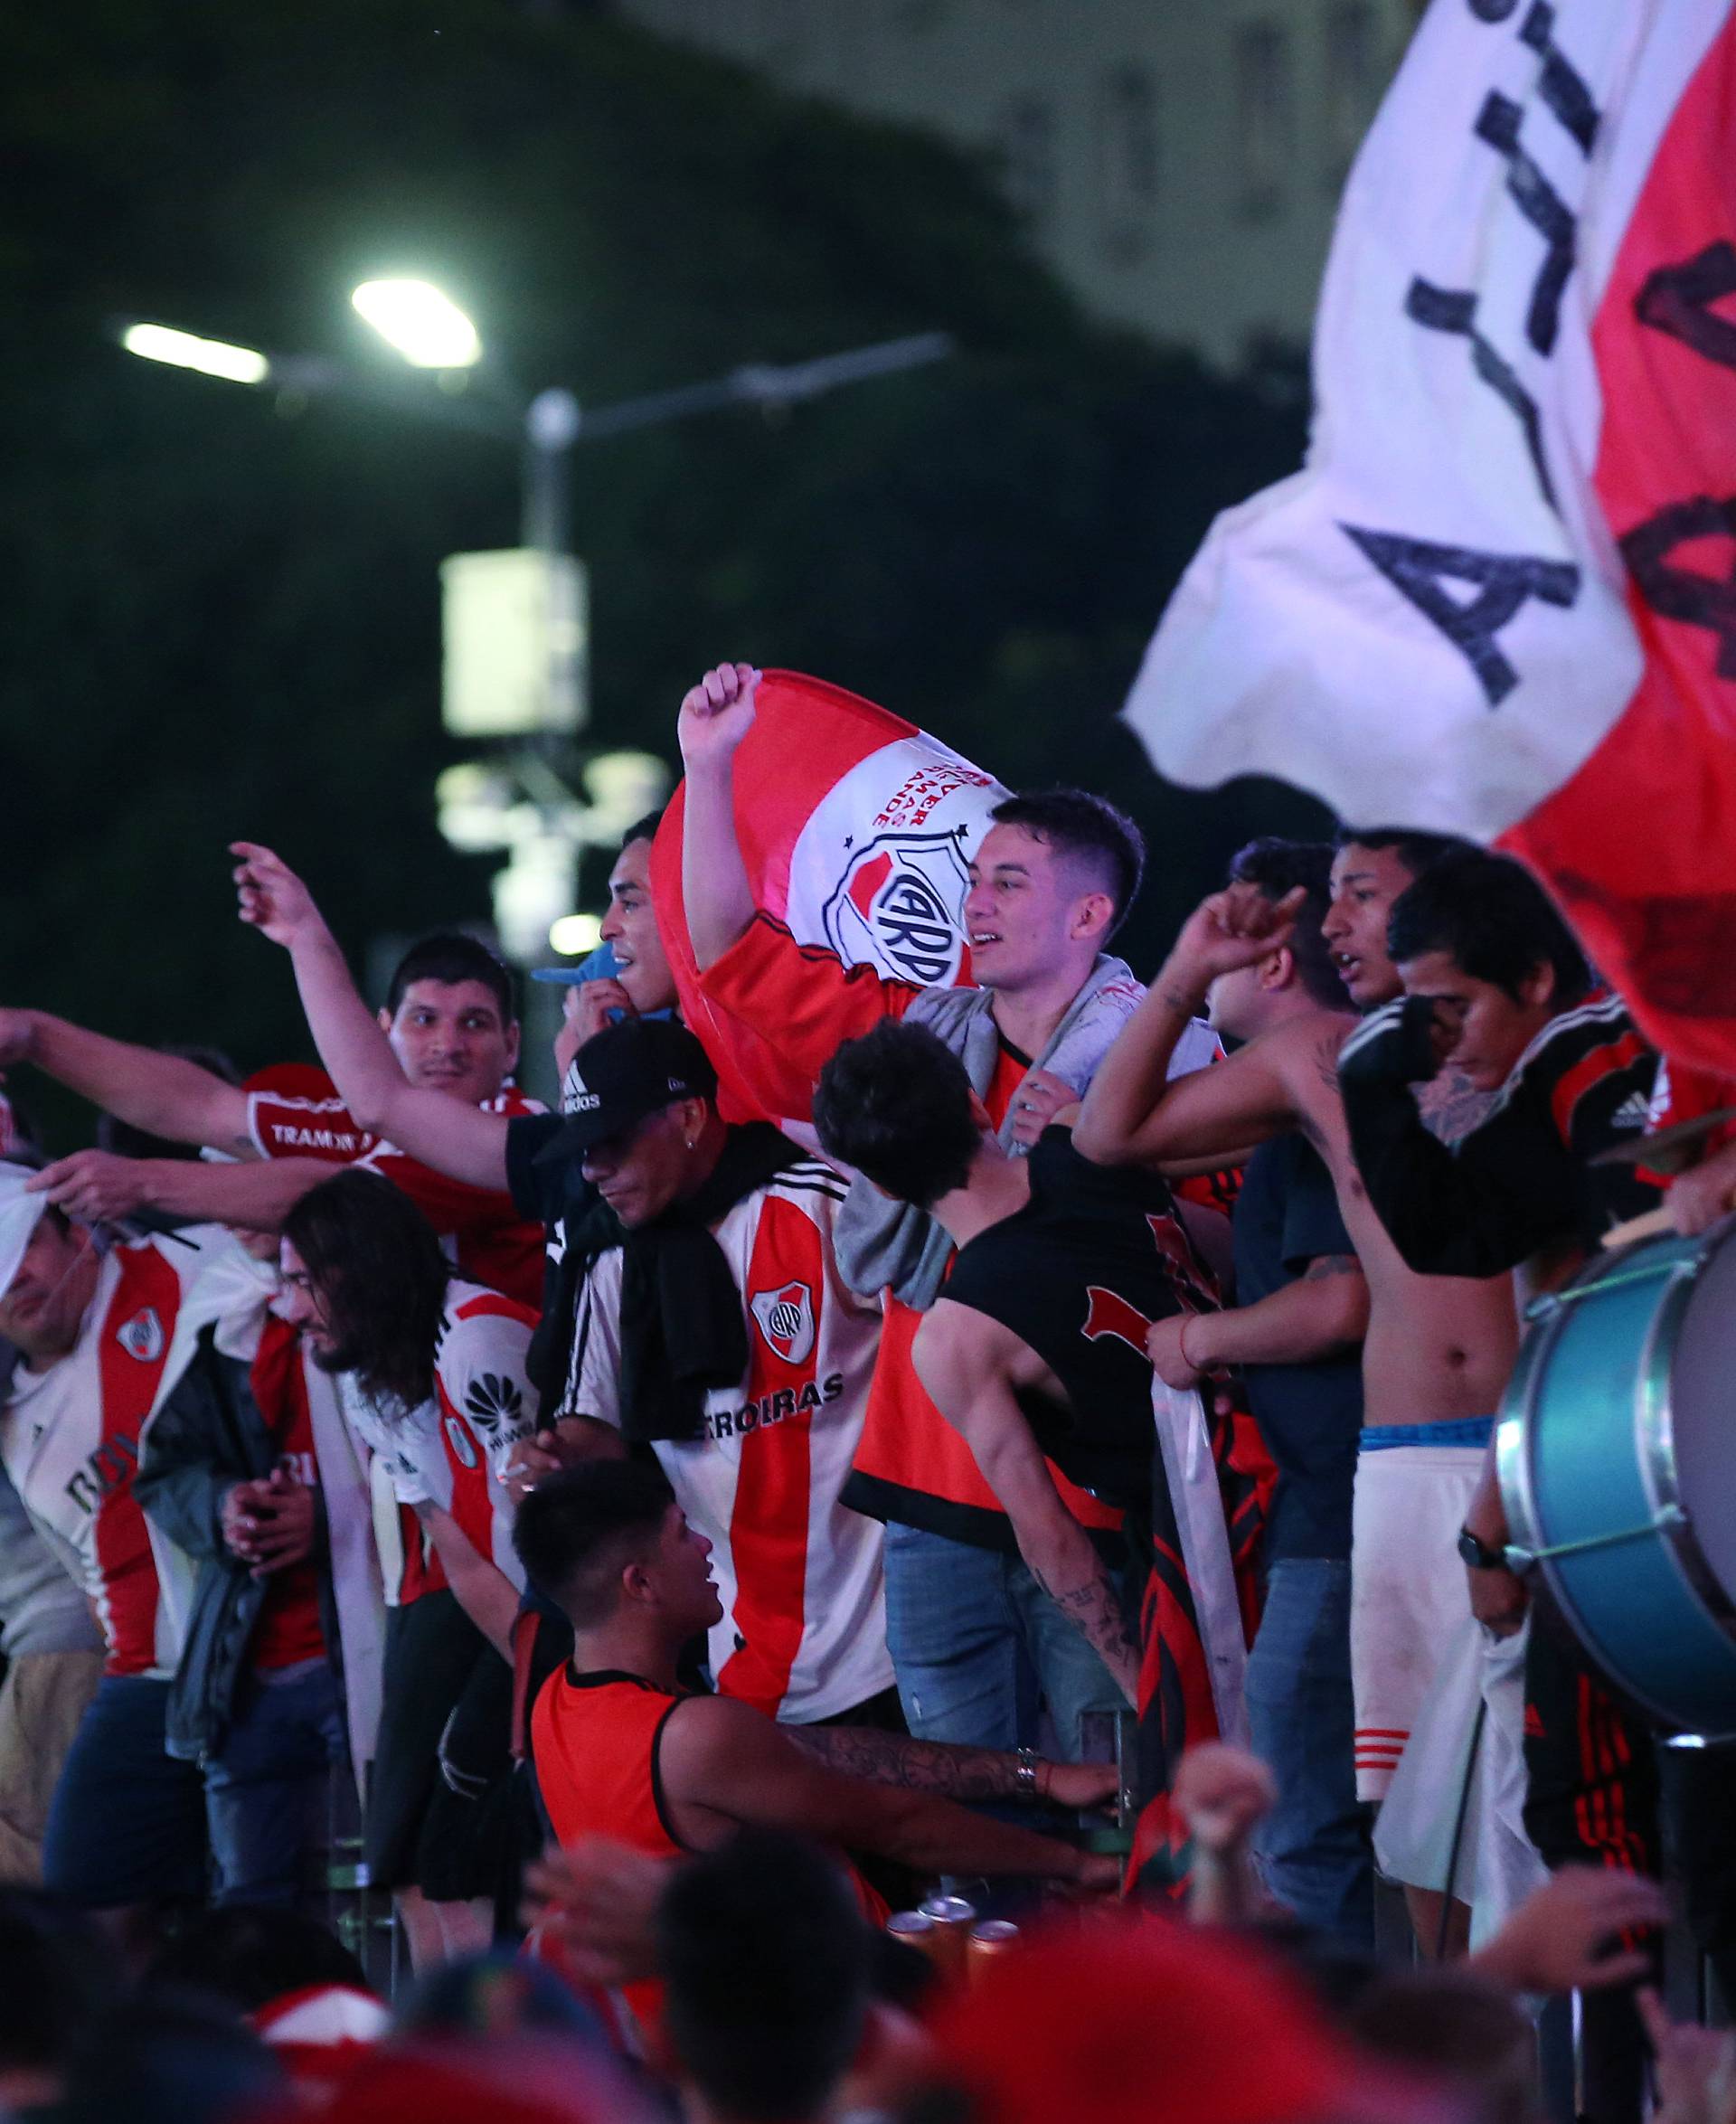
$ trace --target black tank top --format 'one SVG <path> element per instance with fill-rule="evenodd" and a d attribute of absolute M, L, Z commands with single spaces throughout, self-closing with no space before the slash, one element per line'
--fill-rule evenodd
<path fill-rule="evenodd" d="M 1051 1128 L 1030 1153 L 1031 1198 L 1023 1209 L 982 1232 L 959 1251 L 941 1295 L 1003 1323 L 1037 1355 L 1066 1391 L 1065 1406 L 1047 1393 L 1020 1392 L 1021 1405 L 1044 1453 L 1072 1480 L 1113 1504 L 1142 1511 L 1149 1503 L 1155 1436 L 1146 1330 L 1149 1322 L 1181 1312 L 1217 1310 L 1215 1283 L 1192 1247 L 1164 1179 L 1148 1172 L 1096 1166 L 1074 1152 L 1069 1129 Z"/>

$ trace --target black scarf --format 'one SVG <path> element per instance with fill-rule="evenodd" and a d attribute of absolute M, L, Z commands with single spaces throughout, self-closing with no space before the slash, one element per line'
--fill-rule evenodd
<path fill-rule="evenodd" d="M 600 1200 L 573 1234 L 571 1243 L 580 1257 L 579 1280 L 599 1255 L 618 1245 L 622 1251 L 619 1403 L 623 1438 L 630 1442 L 695 1439 L 703 1434 L 704 1396 L 709 1389 L 738 1385 L 748 1368 L 750 1351 L 744 1299 L 710 1227 L 746 1195 L 763 1186 L 800 1152 L 768 1123 L 731 1127 L 716 1167 L 700 1188 L 648 1225 L 628 1231 Z"/>

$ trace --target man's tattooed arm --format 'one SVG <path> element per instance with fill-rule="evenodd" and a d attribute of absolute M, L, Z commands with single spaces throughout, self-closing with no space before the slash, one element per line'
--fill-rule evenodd
<path fill-rule="evenodd" d="M 1142 1657 L 1138 1636 L 1108 1572 L 1100 1564 L 1095 1577 L 1064 1589 L 1033 1565 L 1033 1574 L 1066 1619 L 1075 1626 L 1097 1652 L 1131 1705 L 1137 1703 Z"/>
<path fill-rule="evenodd" d="M 959 1801 L 1025 1797 L 1035 1798 L 1047 1797 L 1050 1763 L 1036 1763 L 1037 1789 L 1019 1779 L 1020 1760 L 1016 1754 L 921 1740 L 863 1727 L 783 1725 L 782 1733 L 806 1753 L 837 1771 L 882 1784 L 927 1792 Z"/>

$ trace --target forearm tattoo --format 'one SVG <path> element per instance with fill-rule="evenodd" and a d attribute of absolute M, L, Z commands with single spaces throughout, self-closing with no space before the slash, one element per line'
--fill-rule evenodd
<path fill-rule="evenodd" d="M 877 1783 L 930 1793 L 960 1801 L 1019 1796 L 1029 1789 L 1019 1784 L 1017 1755 L 915 1739 L 869 1728 L 844 1726 L 784 1726 L 784 1734 L 806 1753 L 835 1770 Z"/>
<path fill-rule="evenodd" d="M 1137 1674 L 1143 1657 L 1137 1631 L 1109 1578 L 1101 1574 L 1067 1591 L 1059 1591 L 1039 1572 L 1039 1583 L 1070 1622 L 1081 1632 L 1118 1680 L 1125 1673 Z"/>

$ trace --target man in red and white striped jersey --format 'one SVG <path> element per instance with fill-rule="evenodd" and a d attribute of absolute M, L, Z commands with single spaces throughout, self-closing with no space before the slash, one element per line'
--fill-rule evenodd
<path fill-rule="evenodd" d="M 878 1525 L 838 1502 L 858 1440 L 879 1335 L 879 1309 L 848 1289 L 836 1269 L 832 1233 L 844 1186 L 835 1173 L 762 1124 L 731 1128 L 717 1116 L 715 1075 L 696 1037 L 675 1023 L 638 1020 L 606 1028 L 579 1050 L 569 1083 L 569 1119 L 542 1157 L 580 1160 L 602 1203 L 567 1242 L 585 1255 L 568 1379 L 557 1407 L 567 1426 L 585 1422 L 591 1449 L 649 1445 L 690 1521 L 712 1544 L 724 1613 L 709 1638 L 716 1688 L 794 1724 L 850 1713 L 890 1690 Z"/>
<path fill-rule="evenodd" d="M 121 1159 L 99 1151 L 80 1152 L 47 1169 L 50 1196 L 80 1217 L 116 1219 L 144 1210 L 276 1230 L 292 1204 L 337 1166 L 361 1162 L 389 1176 L 423 1212 L 461 1273 L 535 1307 L 541 1300 L 542 1231 L 520 1214 L 506 1192 L 449 1179 L 380 1138 L 368 1115 L 352 1115 L 323 1071 L 300 1064 L 272 1067 L 237 1088 L 186 1060 L 113 1039 L 38 1012 L 0 1010 L 0 1064 L 27 1061 L 132 1125 L 174 1140 L 200 1144 L 242 1162 L 215 1166 L 174 1160 Z M 484 944 L 461 934 L 437 934 L 413 944 L 395 970 L 378 1021 L 405 1081 L 504 1119 L 544 1110 L 509 1081 L 520 1051 L 511 974 Z"/>
<path fill-rule="evenodd" d="M 165 1754 L 165 1720 L 192 1587 L 188 1559 L 147 1521 L 133 1491 L 142 1445 L 155 1415 L 190 1363 L 202 1329 L 215 1323 L 220 1346 L 250 1349 L 274 1283 L 228 1233 L 209 1226 L 99 1251 L 94 1233 L 24 1190 L 22 1169 L 5 1169 L 14 1241 L 0 1261 L 0 1332 L 20 1355 L 0 1402 L 0 1457 L 37 1531 L 89 1596 L 105 1638 L 105 1675 L 71 1751 L 52 1806 L 44 1844 L 44 1884 L 87 1907 L 113 1908 L 203 1895 L 206 1882 L 204 1788 L 199 1768 Z M 20 1244 L 19 1217 L 34 1217 Z"/>

